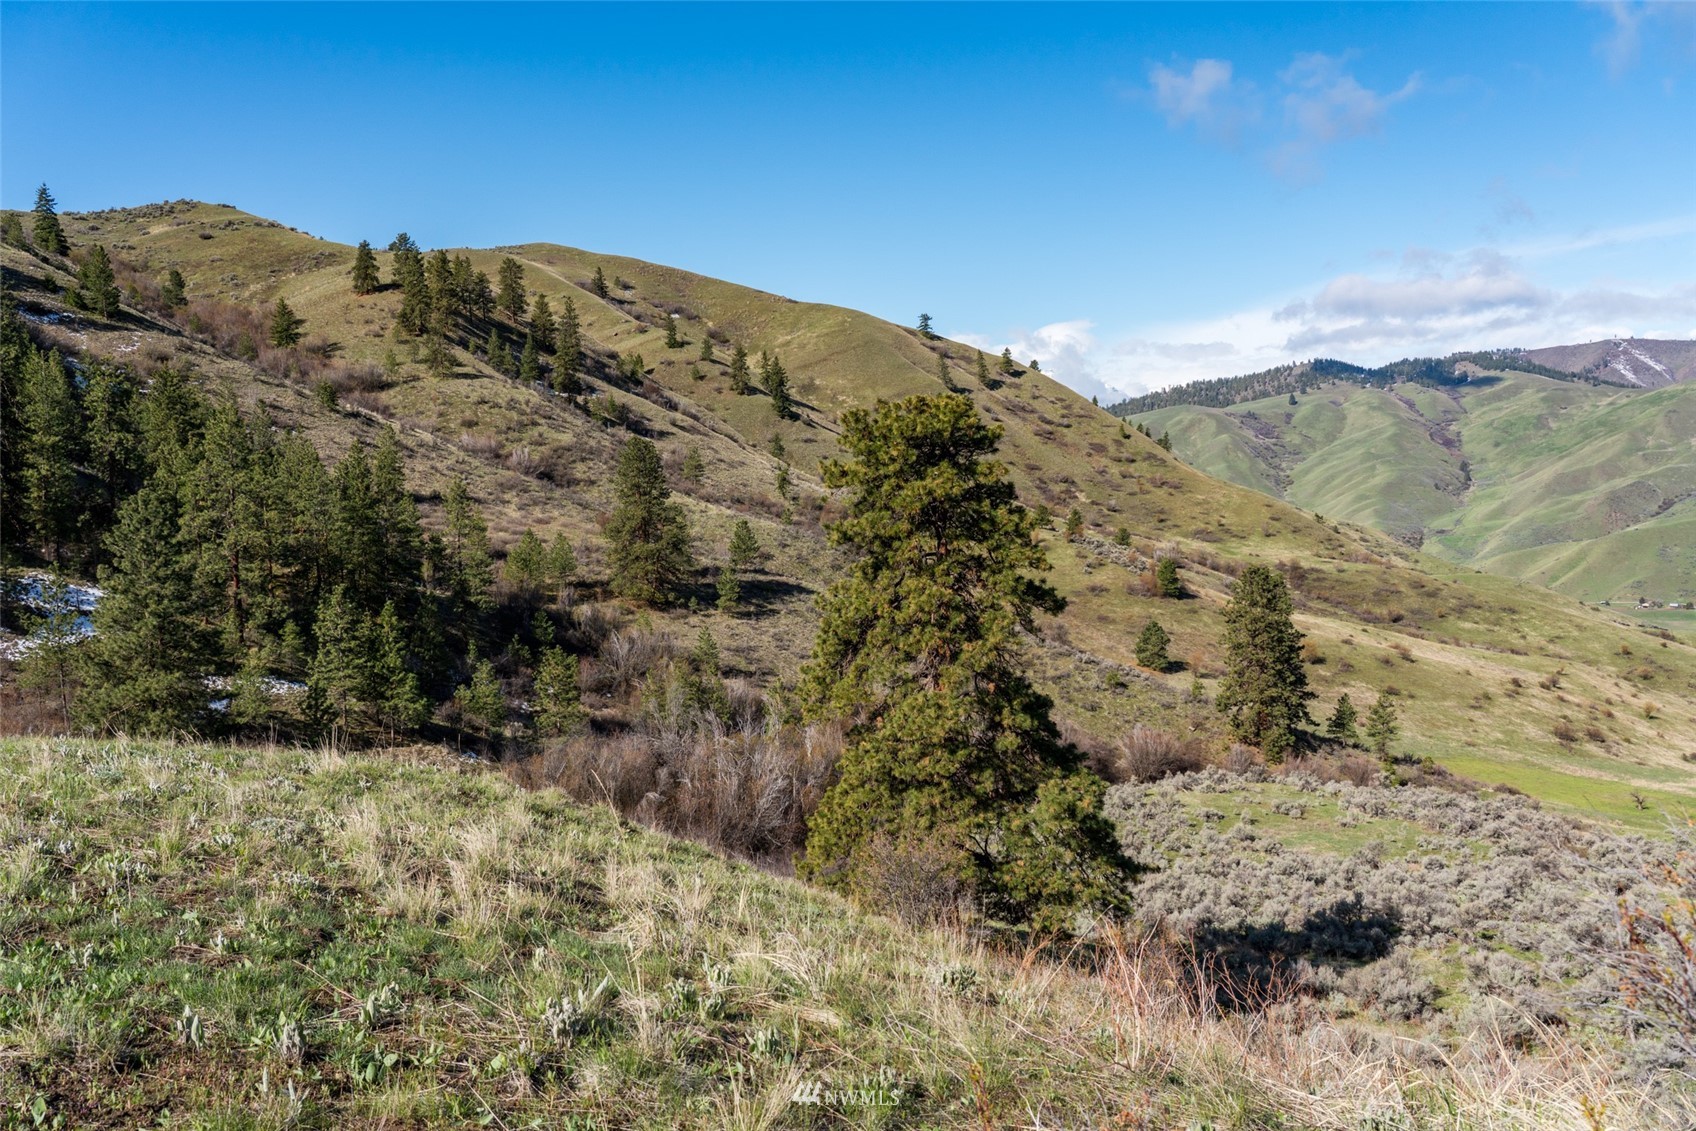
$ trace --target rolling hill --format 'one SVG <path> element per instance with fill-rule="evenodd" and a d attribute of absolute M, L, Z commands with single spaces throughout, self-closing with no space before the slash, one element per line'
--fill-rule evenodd
<path fill-rule="evenodd" d="M 1696 796 L 1696 648 L 1550 591 L 1444 560 L 1375 531 L 1363 484 L 1377 476 L 1406 480 L 1408 525 L 1440 527 L 1467 472 L 1429 430 L 1475 407 L 1432 388 L 1308 399 L 1317 466 L 1273 459 L 1279 429 L 1256 435 L 1230 413 L 1172 421 L 1179 459 L 1041 373 L 1025 370 L 979 382 L 974 350 L 840 307 L 802 302 L 660 265 L 549 244 L 455 251 L 492 276 L 506 255 L 523 264 L 527 286 L 581 312 L 589 355 L 584 398 L 564 398 L 494 373 L 470 340 L 459 344 L 449 376 L 429 376 L 417 341 L 395 332 L 399 291 L 353 296 L 347 279 L 355 250 L 222 205 L 179 202 L 62 217 L 75 250 L 104 242 L 133 294 L 119 317 L 103 321 L 68 309 L 61 296 L 72 264 L 4 248 L 5 279 L 41 340 L 144 367 L 180 363 L 333 457 L 393 426 L 402 440 L 409 485 L 433 523 L 449 478 L 465 477 L 501 551 L 527 528 L 569 536 L 590 582 L 606 573 L 599 529 L 611 504 L 609 469 L 624 435 L 640 431 L 661 448 L 705 567 L 723 560 L 732 523 L 749 518 L 768 554 L 743 617 L 714 615 L 704 574 L 697 604 L 651 616 L 682 640 L 710 625 L 733 672 L 769 689 L 793 678 L 817 623 L 812 599 L 842 565 L 821 534 L 834 505 L 816 472 L 833 451 L 840 412 L 878 399 L 942 391 L 938 363 L 1004 433 L 1000 454 L 1027 505 L 1048 508 L 1052 578 L 1071 604 L 1032 641 L 1032 666 L 1074 734 L 1110 746 L 1140 722 L 1195 736 L 1221 753 L 1229 744 L 1206 699 L 1221 669 L 1222 612 L 1234 573 L 1255 561 L 1282 567 L 1297 594 L 1297 625 L 1308 635 L 1317 713 L 1346 691 L 1358 702 L 1389 692 L 1403 713 L 1406 752 L 1610 822 L 1650 829 Z M 228 308 L 263 309 L 281 296 L 306 320 L 305 356 L 332 357 L 345 381 L 327 397 L 298 366 L 219 336 Z M 731 344 L 781 356 L 800 404 L 794 419 L 778 420 L 763 393 L 736 394 L 727 378 Z M 1181 670 L 1159 675 L 1134 666 L 1134 639 L 1151 616 L 1169 629 Z M 1587 386 L 1546 381 L 1547 413 L 1627 412 Z M 152 313 L 146 296 L 173 267 L 185 275 L 191 304 L 180 318 Z M 1178 557 L 1189 599 L 1158 599 L 1143 584 L 1152 560 Z M 1651 438 L 1688 386 L 1632 395 L 1667 398 L 1630 418 Z M 1511 514 L 1482 536 L 1491 556 L 1528 552 Z M 1481 438 L 1474 480 L 1519 458 Z M 1337 447 L 1336 438 L 1372 429 L 1382 446 Z M 698 484 L 679 472 L 693 447 L 706 469 Z M 1653 518 L 1656 523 L 1689 522 L 1689 501 Z M 1067 540 L 1058 520 L 1076 508 L 1084 528 Z M 615 362 L 641 355 L 640 376 L 619 377 Z M 674 317 L 685 345 L 667 349 L 665 324 Z M 597 268 L 610 283 L 605 299 L 590 289 Z M 1559 475 L 1547 506 L 1562 513 Z M 1287 485 L 1312 480 L 1312 500 Z M 1471 527 L 1444 531 L 1463 545 Z"/>

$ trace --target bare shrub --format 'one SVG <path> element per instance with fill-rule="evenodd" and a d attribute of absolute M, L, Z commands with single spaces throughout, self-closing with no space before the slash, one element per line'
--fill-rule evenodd
<path fill-rule="evenodd" d="M 499 459 L 503 452 L 503 445 L 499 438 L 490 434 L 470 432 L 462 432 L 457 440 L 457 445 L 468 454 L 491 460 Z"/>
<path fill-rule="evenodd" d="M 895 838 L 882 833 L 861 846 L 856 855 L 854 894 L 862 904 L 894 915 L 909 924 L 928 925 L 958 920 L 972 898 L 971 886 L 962 878 L 960 856 L 934 839 L 918 837 Z"/>
<path fill-rule="evenodd" d="M 1149 782 L 1177 774 L 1199 771 L 1206 763 L 1198 740 L 1182 738 L 1138 723 L 1129 735 L 1122 740 L 1115 760 L 1113 780 Z"/>

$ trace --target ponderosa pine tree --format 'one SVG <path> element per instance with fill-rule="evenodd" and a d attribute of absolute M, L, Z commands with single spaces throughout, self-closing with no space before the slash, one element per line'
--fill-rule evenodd
<path fill-rule="evenodd" d="M 483 737 L 493 740 L 499 737 L 506 720 L 506 703 L 503 688 L 491 662 L 486 658 L 475 661 L 469 681 L 455 690 L 453 700 L 462 718 L 468 720 Z"/>
<path fill-rule="evenodd" d="M 732 392 L 737 395 L 745 395 L 751 387 L 747 350 L 738 343 L 733 352 L 729 373 L 729 381 Z"/>
<path fill-rule="evenodd" d="M 939 382 L 943 385 L 944 389 L 950 392 L 956 392 L 960 391 L 954 379 L 951 367 L 946 353 L 938 354 L 936 375 Z"/>
<path fill-rule="evenodd" d="M 518 541 L 508 552 L 502 568 L 502 576 L 507 585 L 526 595 L 532 595 L 546 586 L 546 548 L 532 529 L 526 528 Z"/>
<path fill-rule="evenodd" d="M 739 570 L 745 568 L 760 554 L 760 547 L 748 521 L 740 517 L 735 524 L 729 546 L 729 558 L 733 566 Z"/>
<path fill-rule="evenodd" d="M 20 218 L 16 213 L 8 212 L 0 220 L 0 243 L 24 249 L 28 248 L 29 242 Z"/>
<path fill-rule="evenodd" d="M 46 184 L 39 185 L 33 210 L 33 237 L 37 248 L 46 253 L 63 256 L 69 252 L 69 246 L 56 211 L 56 202 Z"/>
<path fill-rule="evenodd" d="M 676 316 L 669 316 L 666 321 L 666 329 L 665 346 L 669 349 L 677 349 L 686 344 L 679 332 Z"/>
<path fill-rule="evenodd" d="M 698 446 L 692 444 L 686 452 L 681 469 L 681 476 L 685 481 L 698 485 L 704 480 L 704 461 Z"/>
<path fill-rule="evenodd" d="M 195 590 L 191 555 L 180 539 L 181 508 L 176 482 L 162 469 L 121 505 L 117 522 L 104 541 L 110 561 L 98 574 L 104 594 L 92 617 L 94 634 L 80 650 L 82 686 L 74 711 L 81 727 L 94 732 L 163 735 L 197 731 L 207 720 L 211 694 L 205 681 L 220 660 L 217 638 Z"/>
<path fill-rule="evenodd" d="M 1159 559 L 1156 566 L 1155 583 L 1158 596 L 1168 599 L 1180 599 L 1185 596 L 1185 591 L 1179 572 L 1179 565 L 1175 558 L 1168 556 Z"/>
<path fill-rule="evenodd" d="M 540 384 L 542 380 L 542 372 L 539 352 L 534 334 L 527 333 L 518 364 L 518 378 L 526 384 Z"/>
<path fill-rule="evenodd" d="M 1170 641 L 1170 636 L 1159 622 L 1151 619 L 1140 634 L 1135 646 L 1135 653 L 1138 664 L 1145 668 L 1158 672 L 1165 672 L 1171 667 L 1171 661 L 1167 651 Z"/>
<path fill-rule="evenodd" d="M 976 354 L 976 377 L 981 387 L 989 388 L 991 384 L 990 372 L 984 355 L 980 349 Z"/>
<path fill-rule="evenodd" d="M 305 321 L 294 312 L 284 298 L 279 297 L 273 309 L 269 329 L 269 339 L 272 346 L 282 349 L 294 348 L 300 342 Z"/>
<path fill-rule="evenodd" d="M 545 557 L 545 572 L 546 582 L 556 599 L 563 589 L 572 582 L 576 574 L 577 564 L 576 556 L 568 539 L 564 533 L 558 533 L 549 545 Z"/>
<path fill-rule="evenodd" d="M 108 253 L 103 245 L 95 244 L 89 251 L 79 269 L 77 281 L 68 296 L 73 305 L 105 318 L 114 317 L 119 311 L 121 295 L 115 281 L 115 275 Z"/>
<path fill-rule="evenodd" d="M 608 284 L 603 269 L 597 265 L 592 278 L 590 288 L 593 294 L 604 300 L 609 297 Z"/>
<path fill-rule="evenodd" d="M 399 731 L 413 730 L 421 726 L 429 717 L 429 703 L 421 691 L 418 678 L 408 665 L 405 630 L 394 602 L 385 603 L 370 632 L 369 645 L 369 684 L 366 694 L 391 738 Z"/>
<path fill-rule="evenodd" d="M 740 603 L 741 585 L 737 569 L 732 565 L 721 566 L 715 578 L 716 608 L 721 612 L 729 614 L 734 613 Z"/>
<path fill-rule="evenodd" d="M 1325 735 L 1335 741 L 1350 746 L 1359 745 L 1360 737 L 1356 727 L 1358 713 L 1346 692 L 1339 699 L 1325 726 Z"/>
<path fill-rule="evenodd" d="M 780 419 L 788 419 L 794 415 L 794 404 L 787 373 L 780 361 L 775 355 L 770 355 L 762 369 L 762 381 L 770 398 L 772 411 Z"/>
<path fill-rule="evenodd" d="M 556 647 L 544 648 L 534 676 L 535 726 L 538 734 L 545 738 L 565 737 L 581 729 L 587 718 L 587 712 L 582 705 L 579 684 L 579 659 Z"/>
<path fill-rule="evenodd" d="M 525 284 L 525 273 L 522 263 L 509 256 L 501 260 L 498 271 L 498 288 L 496 302 L 497 309 L 504 313 L 516 323 L 523 318 L 528 305 Z"/>
<path fill-rule="evenodd" d="M 580 391 L 581 387 L 578 377 L 582 362 L 582 341 L 580 320 L 573 300 L 568 296 L 565 301 L 558 325 L 554 367 L 554 387 L 556 392 L 571 394 Z"/>
<path fill-rule="evenodd" d="M 672 501 L 657 449 L 648 440 L 632 436 L 621 450 L 614 482 L 615 506 L 606 528 L 612 589 L 617 595 L 651 604 L 664 604 L 673 599 L 693 567 L 687 523 L 681 507 Z"/>
<path fill-rule="evenodd" d="M 418 245 L 403 231 L 390 244 L 388 249 L 393 255 L 393 275 L 402 292 L 402 300 L 397 322 L 402 331 L 415 336 L 424 334 L 428 328 L 431 308 L 431 299 L 423 256 Z"/>
<path fill-rule="evenodd" d="M 999 364 L 1000 372 L 1006 376 L 1012 376 L 1016 371 L 1016 367 L 1010 347 L 1006 347 L 1002 352 Z"/>
<path fill-rule="evenodd" d="M 1389 745 L 1395 738 L 1399 731 L 1396 713 L 1388 695 L 1381 693 L 1366 716 L 1363 731 L 1368 747 L 1387 763 L 1391 760 L 1389 754 Z"/>
<path fill-rule="evenodd" d="M 126 367 L 95 362 L 84 364 L 83 421 L 86 466 L 99 482 L 100 499 L 91 508 L 90 515 L 100 529 L 106 529 L 115 517 L 119 501 L 139 486 L 143 469 L 138 430 L 134 411 L 139 392 L 138 378 Z"/>
<path fill-rule="evenodd" d="M 58 352 L 29 350 L 21 368 L 21 443 L 15 456 L 21 493 L 18 510 L 31 542 L 58 563 L 75 537 L 79 515 L 77 463 L 84 425 L 70 376 Z"/>
<path fill-rule="evenodd" d="M 1225 611 L 1226 670 L 1215 699 L 1217 708 L 1228 716 L 1236 737 L 1261 748 L 1270 762 L 1279 763 L 1296 742 L 1303 725 L 1312 725 L 1306 704 L 1312 697 L 1300 651 L 1302 635 L 1293 625 L 1293 603 L 1283 574 L 1265 565 L 1250 565 L 1237 578 Z"/>
<path fill-rule="evenodd" d="M 176 268 L 171 268 L 161 289 L 161 299 L 168 307 L 175 309 L 187 305 L 186 286 L 186 281 L 180 270 Z"/>
<path fill-rule="evenodd" d="M 552 351 L 558 334 L 558 327 L 549 300 L 545 294 L 538 292 L 532 305 L 530 316 L 530 329 L 540 349 Z"/>
<path fill-rule="evenodd" d="M 712 339 L 710 333 L 703 333 L 701 344 L 698 355 L 698 361 L 710 361 L 714 360 L 714 349 Z"/>
<path fill-rule="evenodd" d="M 808 718 L 846 720 L 850 731 L 837 776 L 811 820 L 802 873 L 819 882 L 875 900 L 878 870 L 925 859 L 968 888 L 990 916 L 1066 930 L 1082 910 L 1122 907 L 1130 870 L 1100 809 L 1105 784 L 1083 768 L 1083 755 L 1060 738 L 1048 701 L 1025 678 L 1019 632 L 1032 630 L 1036 612 L 1058 613 L 1065 604 L 1052 587 L 1032 576 L 1049 568 L 1030 513 L 1020 505 L 1002 466 L 990 460 L 1001 431 L 980 422 L 968 398 L 945 394 L 844 413 L 841 445 L 848 458 L 824 462 L 825 484 L 849 493 L 848 514 L 830 528 L 830 539 L 859 555 L 849 574 L 820 597 L 822 624 L 801 685 Z"/>
<path fill-rule="evenodd" d="M 918 318 L 917 325 L 917 329 L 920 336 L 928 340 L 935 337 L 932 328 L 932 321 L 931 316 L 927 313 L 921 313 Z"/>
<path fill-rule="evenodd" d="M 351 272 L 353 293 L 357 295 L 368 295 L 378 291 L 380 284 L 379 268 L 369 241 L 361 240 L 357 248 Z"/>
<path fill-rule="evenodd" d="M 450 484 L 444 498 L 445 529 L 443 539 L 448 582 L 452 601 L 463 610 L 485 611 L 492 607 L 493 567 L 486 523 L 470 496 L 463 477 L 456 477 Z"/>
<path fill-rule="evenodd" d="M 327 706 L 330 721 L 344 732 L 348 731 L 362 703 L 361 697 L 372 686 L 371 645 L 367 624 L 347 594 L 345 586 L 337 586 L 319 607 L 315 620 L 316 647 L 308 673 L 308 684 L 315 697 Z"/>

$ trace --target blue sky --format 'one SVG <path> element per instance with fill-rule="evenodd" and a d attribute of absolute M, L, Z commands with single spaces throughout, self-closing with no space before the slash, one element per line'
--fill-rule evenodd
<path fill-rule="evenodd" d="M 189 197 L 230 203 L 334 240 L 384 242 L 404 228 L 428 248 L 547 240 L 673 264 L 808 300 L 840 303 L 909 324 L 925 310 L 943 333 L 1033 357 L 1084 392 L 1130 391 L 1320 355 L 1367 362 L 1473 347 L 1553 344 L 1619 334 L 1696 337 L 1696 5 L 1511 4 L 1195 5 L 96 5 L 0 3 L 0 203 L 25 208 L 44 179 L 68 211 Z"/>

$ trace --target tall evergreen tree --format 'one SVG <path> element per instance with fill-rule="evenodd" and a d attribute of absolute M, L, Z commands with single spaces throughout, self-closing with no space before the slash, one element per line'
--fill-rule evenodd
<path fill-rule="evenodd" d="M 741 596 L 741 584 L 736 567 L 728 564 L 719 568 L 715 579 L 716 607 L 720 612 L 733 613 L 739 605 Z"/>
<path fill-rule="evenodd" d="M 403 231 L 391 242 L 388 249 L 393 255 L 393 275 L 402 292 L 402 301 L 397 321 L 401 331 L 415 336 L 422 335 L 428 330 L 431 310 L 431 298 L 423 256 L 417 244 Z"/>
<path fill-rule="evenodd" d="M 394 601 L 385 602 L 371 631 L 369 649 L 370 657 L 368 699 L 376 708 L 379 718 L 392 737 L 397 732 L 415 730 L 429 718 L 429 704 L 420 689 L 418 677 L 407 665 L 406 634 Z"/>
<path fill-rule="evenodd" d="M 1226 670 L 1215 701 L 1219 710 L 1229 716 L 1232 729 L 1240 740 L 1260 746 L 1270 761 L 1277 762 L 1295 745 L 1301 726 L 1312 723 L 1306 704 L 1312 697 L 1300 652 L 1302 635 L 1293 625 L 1293 603 L 1283 575 L 1265 565 L 1251 565 L 1237 577 L 1225 614 Z"/>
<path fill-rule="evenodd" d="M 504 313 L 516 323 L 523 318 L 528 305 L 525 284 L 525 273 L 522 263 L 509 255 L 501 260 L 498 271 L 498 289 L 496 301 L 497 309 Z"/>
<path fill-rule="evenodd" d="M 1359 745 L 1360 737 L 1356 727 L 1358 712 L 1345 692 L 1339 699 L 1333 712 L 1326 723 L 1325 732 L 1328 737 L 1340 743 L 1351 746 Z"/>
<path fill-rule="evenodd" d="M 352 278 L 352 290 L 357 295 L 368 295 L 378 291 L 380 284 L 380 278 L 378 265 L 369 241 L 361 240 L 357 248 L 351 272 Z"/>
<path fill-rule="evenodd" d="M 1179 599 L 1185 596 L 1185 589 L 1179 573 L 1179 565 L 1175 558 L 1167 556 L 1159 559 L 1156 566 L 1156 588 L 1158 596 L 1168 599 Z"/>
<path fill-rule="evenodd" d="M 842 445 L 848 459 L 823 464 L 825 483 L 849 492 L 848 515 L 831 528 L 830 539 L 857 552 L 856 564 L 820 600 L 822 623 L 801 687 L 809 718 L 844 718 L 851 724 L 837 777 L 811 820 L 802 873 L 831 886 L 876 896 L 865 886 L 881 858 L 915 851 L 941 859 L 994 916 L 1065 930 L 1078 910 L 1121 906 L 1128 867 L 1100 810 L 1104 784 L 1083 768 L 1083 754 L 1060 739 L 1048 702 L 1025 678 L 1019 631 L 1032 629 L 1036 612 L 1058 613 L 1065 602 L 1034 575 L 1049 568 L 1030 514 L 1020 505 L 1002 466 L 990 460 L 1001 431 L 981 423 L 967 398 L 944 394 L 844 413 Z"/>
<path fill-rule="evenodd" d="M 1140 634 L 1135 647 L 1136 660 L 1140 666 L 1158 672 L 1165 672 L 1171 667 L 1171 661 L 1167 651 L 1171 637 L 1158 621 L 1151 619 Z"/>
<path fill-rule="evenodd" d="M 604 300 L 609 297 L 608 284 L 603 269 L 597 265 L 593 275 L 590 288 L 593 294 Z"/>
<path fill-rule="evenodd" d="M 530 328 L 540 348 L 552 352 L 559 331 L 549 300 L 545 294 L 538 292 L 532 305 L 530 316 Z"/>
<path fill-rule="evenodd" d="M 504 692 L 491 662 L 485 658 L 475 662 L 470 680 L 455 691 L 453 698 L 462 718 L 469 720 L 481 735 L 490 739 L 497 738 L 504 727 L 507 713 Z"/>
<path fill-rule="evenodd" d="M 518 364 L 518 378 L 526 384 L 540 384 L 542 380 L 542 372 L 539 352 L 534 334 L 527 333 Z"/>
<path fill-rule="evenodd" d="M 1010 347 L 1003 349 L 999 363 L 999 367 L 1002 374 L 1006 376 L 1012 376 L 1016 371 L 1016 367 Z"/>
<path fill-rule="evenodd" d="M 69 246 L 56 211 L 56 202 L 46 184 L 39 185 L 33 210 L 33 237 L 37 248 L 47 253 L 62 256 L 69 252 Z"/>
<path fill-rule="evenodd" d="M 308 682 L 310 688 L 328 707 L 332 721 L 344 732 L 349 730 L 362 703 L 361 697 L 372 686 L 371 643 L 367 624 L 342 586 L 337 586 L 320 606 L 315 619 L 316 648 L 309 671 Z"/>
<path fill-rule="evenodd" d="M 980 349 L 976 354 L 976 376 L 980 385 L 986 388 L 990 387 L 991 381 L 990 372 L 984 355 Z"/>
<path fill-rule="evenodd" d="M 195 589 L 191 555 L 181 541 L 177 485 L 166 472 L 157 473 L 121 506 L 117 523 L 104 541 L 112 563 L 99 571 L 104 594 L 93 615 L 94 635 L 81 651 L 83 688 L 74 708 L 80 725 L 95 732 L 164 735 L 201 730 L 207 721 L 210 696 L 206 680 L 221 660 L 215 631 L 211 628 Z"/>
<path fill-rule="evenodd" d="M 577 568 L 576 557 L 568 539 L 564 533 L 558 533 L 548 546 L 545 561 L 545 574 L 548 585 L 556 598 L 560 593 L 574 578 Z"/>
<path fill-rule="evenodd" d="M 950 392 L 958 392 L 959 390 L 954 380 L 951 368 L 949 364 L 947 354 L 938 354 L 936 375 L 939 382 L 943 385 L 944 389 Z"/>
<path fill-rule="evenodd" d="M 918 318 L 917 325 L 917 329 L 920 336 L 928 340 L 935 337 L 932 328 L 932 321 L 931 316 L 927 313 L 921 313 Z"/>
<path fill-rule="evenodd" d="M 529 595 L 541 591 L 547 584 L 546 548 L 533 530 L 527 528 L 519 540 L 508 553 L 503 566 L 503 580 L 510 586 L 522 593 Z"/>
<path fill-rule="evenodd" d="M 19 510 L 32 542 L 56 562 L 61 562 L 75 538 L 79 514 L 77 470 L 84 426 L 73 383 L 58 352 L 29 350 L 23 359 L 21 387 L 22 442 L 17 457 L 21 495 Z"/>
<path fill-rule="evenodd" d="M 273 309 L 270 323 L 269 336 L 270 342 L 274 347 L 286 349 L 298 345 L 301 339 L 305 320 L 295 313 L 283 297 L 279 297 Z"/>
<path fill-rule="evenodd" d="M 666 327 L 665 346 L 669 349 L 677 349 L 686 344 L 679 332 L 676 316 L 668 316 L 666 320 Z"/>
<path fill-rule="evenodd" d="M 1390 762 L 1389 745 L 1400 731 L 1394 707 L 1387 695 L 1381 693 L 1366 716 L 1363 731 L 1369 748 L 1386 762 Z"/>
<path fill-rule="evenodd" d="M 761 551 L 750 525 L 746 519 L 739 518 L 734 526 L 729 546 L 729 557 L 733 566 L 738 569 L 744 568 L 754 560 Z"/>
<path fill-rule="evenodd" d="M 470 496 L 464 478 L 455 477 L 444 498 L 445 530 L 443 541 L 451 591 L 456 602 L 467 608 L 482 611 L 492 607 L 493 568 L 486 523 Z"/>
<path fill-rule="evenodd" d="M 710 334 L 703 332 L 701 344 L 698 355 L 698 360 L 703 361 L 710 361 L 714 360 L 714 351 L 713 342 Z"/>
<path fill-rule="evenodd" d="M 108 253 L 102 244 L 94 244 L 79 269 L 77 282 L 68 296 L 74 305 L 105 318 L 113 318 L 119 311 L 121 295 L 115 281 L 115 275 Z"/>
<path fill-rule="evenodd" d="M 581 323 L 573 300 L 567 295 L 559 321 L 555 353 L 554 386 L 556 392 L 572 395 L 582 388 L 578 378 L 582 362 L 582 344 Z"/>
<path fill-rule="evenodd" d="M 186 281 L 180 270 L 174 267 L 169 270 L 166 280 L 161 289 L 161 299 L 168 307 L 175 309 L 187 305 L 186 286 Z"/>
<path fill-rule="evenodd" d="M 672 600 L 693 567 L 687 524 L 681 507 L 672 501 L 657 449 L 644 438 L 632 436 L 621 450 L 614 482 L 615 504 L 606 532 L 613 591 L 621 596 L 651 604 L 662 604 Z"/>
<path fill-rule="evenodd" d="M 135 405 L 140 390 L 134 375 L 125 367 L 94 363 L 84 366 L 83 410 L 87 469 L 99 482 L 99 497 L 91 508 L 96 528 L 105 529 L 115 517 L 118 503 L 139 485 L 142 472 L 142 458 L 139 433 L 135 419 Z"/>
<path fill-rule="evenodd" d="M 0 243 L 24 249 L 29 248 L 29 242 L 20 218 L 16 213 L 8 212 L 0 220 Z"/>
<path fill-rule="evenodd" d="M 542 653 L 534 678 L 535 707 L 535 725 L 539 734 L 548 738 L 565 737 L 580 729 L 588 717 L 581 702 L 579 686 L 579 660 L 558 648 L 545 648 Z"/>
<path fill-rule="evenodd" d="M 770 398 L 772 411 L 780 419 L 787 419 L 794 415 L 794 404 L 787 373 L 780 361 L 775 355 L 769 355 L 762 367 L 762 381 Z"/>
<path fill-rule="evenodd" d="M 729 373 L 729 381 L 732 392 L 738 395 L 746 394 L 751 386 L 747 351 L 739 343 L 733 352 Z"/>

